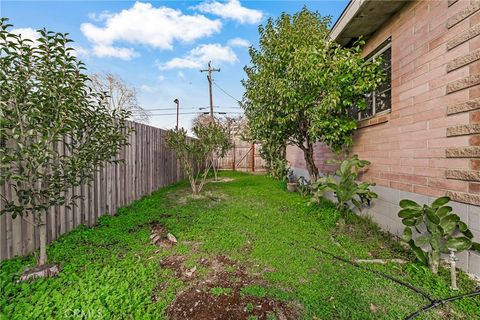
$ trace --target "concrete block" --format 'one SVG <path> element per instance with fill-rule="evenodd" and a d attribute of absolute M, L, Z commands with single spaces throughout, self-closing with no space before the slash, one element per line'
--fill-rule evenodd
<path fill-rule="evenodd" d="M 472 111 L 478 109 L 480 109 L 480 98 L 475 98 L 477 99 L 473 99 L 457 104 L 448 106 L 447 109 L 447 114 L 450 115 L 463 112 Z"/>
<path fill-rule="evenodd" d="M 479 10 L 480 10 L 480 2 L 474 1 L 472 1 L 472 4 L 466 8 L 460 11 L 456 14 L 448 19 L 447 22 L 447 28 L 451 28 L 474 13 Z"/>
<path fill-rule="evenodd" d="M 473 241 L 478 242 L 480 242 L 480 230 L 474 228 L 470 228 L 470 229 L 473 234 Z"/>
<path fill-rule="evenodd" d="M 448 94 L 473 86 L 480 84 L 480 74 L 476 74 L 464 78 L 459 80 L 456 80 L 447 84 L 446 90 L 447 94 Z"/>
<path fill-rule="evenodd" d="M 477 24 L 471 28 L 461 33 L 447 42 L 447 50 L 450 50 L 471 39 L 475 37 L 480 34 L 480 24 Z"/>
<path fill-rule="evenodd" d="M 480 195 L 459 192 L 447 191 L 446 195 L 450 197 L 452 200 L 464 203 L 480 206 Z"/>
<path fill-rule="evenodd" d="M 468 270 L 469 251 L 464 251 L 459 253 L 455 256 L 459 259 L 457 262 L 457 267 L 463 270 Z M 448 261 L 448 256 L 446 260 Z"/>
<path fill-rule="evenodd" d="M 452 179 L 468 181 L 480 181 L 480 170 L 469 170 L 451 169 L 447 169 L 445 173 L 446 178 L 448 179 Z M 480 124 L 479 127 L 480 129 Z"/>
<path fill-rule="evenodd" d="M 473 51 L 466 55 L 457 58 L 453 60 L 447 64 L 447 72 L 450 72 L 461 67 L 469 64 L 475 61 L 480 59 L 480 49 L 478 49 Z"/>
<path fill-rule="evenodd" d="M 470 205 L 468 206 L 469 212 L 469 218 L 468 223 L 470 227 L 476 229 L 480 230 L 480 206 L 476 206 Z"/>
<path fill-rule="evenodd" d="M 480 124 L 472 124 L 468 125 L 459 125 L 452 127 L 447 128 L 447 137 L 454 136 L 467 135 L 476 134 L 480 133 Z"/>
<path fill-rule="evenodd" d="M 469 218 L 468 205 L 466 204 L 453 201 L 451 201 L 447 204 L 453 208 L 453 212 L 459 216 L 463 222 L 468 223 Z"/>
<path fill-rule="evenodd" d="M 476 253 L 477 252 L 470 251 L 469 255 L 468 264 L 468 272 L 479 277 L 480 277 L 480 254 Z"/>
<path fill-rule="evenodd" d="M 388 202 L 392 204 L 398 205 L 399 201 L 400 201 L 399 196 L 400 198 L 400 191 L 396 189 L 388 188 L 381 186 L 375 186 L 371 189 L 378 194 L 378 199 L 380 199 Z"/>

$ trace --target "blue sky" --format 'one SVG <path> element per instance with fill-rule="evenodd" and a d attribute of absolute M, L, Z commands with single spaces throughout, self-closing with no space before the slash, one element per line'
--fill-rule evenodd
<path fill-rule="evenodd" d="M 243 88 L 240 82 L 245 76 L 243 68 L 249 62 L 248 45 L 256 46 L 258 42 L 258 25 L 264 23 L 270 17 L 278 17 L 282 12 L 295 13 L 305 5 L 310 9 L 319 11 L 323 15 L 331 15 L 334 22 L 349 2 L 345 0 L 331 1 L 241 1 L 237 0 L 217 1 L 82 1 L 10 1 L 0 0 L 0 16 L 9 18 L 11 23 L 26 35 L 40 28 L 61 32 L 68 32 L 74 41 L 80 59 L 86 63 L 89 73 L 108 72 L 117 74 L 137 90 L 140 104 L 146 109 L 172 109 L 151 112 L 154 114 L 175 113 L 174 99 L 179 98 L 182 112 L 197 112 L 199 107 L 209 106 L 208 85 L 205 73 L 198 72 L 210 59 L 221 72 L 214 73 L 214 79 L 219 86 L 235 98 L 241 99 Z M 214 103 L 217 111 L 229 112 L 232 116 L 241 111 L 236 101 L 214 86 Z M 164 128 L 173 128 L 175 124 L 175 115 L 159 115 L 150 117 L 150 124 Z M 180 125 L 188 129 L 194 114 L 181 114 Z"/>

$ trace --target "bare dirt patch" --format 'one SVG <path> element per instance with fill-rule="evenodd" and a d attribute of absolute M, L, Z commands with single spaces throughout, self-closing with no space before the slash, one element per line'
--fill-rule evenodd
<path fill-rule="evenodd" d="M 163 248 L 169 248 L 176 244 L 177 242 L 176 238 L 170 233 L 169 234 L 165 227 L 158 222 L 153 222 L 151 225 L 151 232 L 150 239 L 152 243 L 152 244 L 157 245 Z"/>
<path fill-rule="evenodd" d="M 259 297 L 242 294 L 242 288 L 252 285 L 267 285 L 262 279 L 248 275 L 244 268 L 234 261 L 225 256 L 221 255 L 211 259 L 201 258 L 197 262 L 208 269 L 208 274 L 202 279 L 192 280 L 190 286 L 178 295 L 174 302 L 170 305 L 167 311 L 168 318 L 172 320 L 189 319 L 201 320 L 205 319 L 247 319 L 252 316 L 258 319 L 293 319 L 298 318 L 297 310 L 285 302 L 276 300 L 269 297 Z M 165 263 L 179 271 L 175 272 L 177 277 L 185 279 L 183 275 L 186 269 L 178 265 L 181 259 L 175 257 Z"/>
<path fill-rule="evenodd" d="M 183 189 L 183 192 L 179 192 L 173 193 L 168 195 L 169 200 L 175 203 L 180 205 L 184 205 L 191 201 L 202 200 L 211 200 L 211 203 L 214 204 L 218 203 L 228 198 L 228 195 L 215 191 L 216 192 L 210 191 L 203 191 L 197 195 L 192 195 L 191 192 L 185 192 Z"/>

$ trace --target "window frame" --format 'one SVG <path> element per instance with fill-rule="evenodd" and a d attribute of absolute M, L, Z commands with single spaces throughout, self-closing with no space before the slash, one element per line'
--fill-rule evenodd
<path fill-rule="evenodd" d="M 375 95 L 376 97 L 377 90 L 373 90 L 375 91 L 369 93 L 372 94 L 372 116 L 362 117 L 362 111 L 358 111 L 357 118 L 358 121 L 362 121 L 386 114 L 391 113 L 391 107 L 392 109 L 391 100 L 391 93 L 390 96 L 390 108 L 386 110 L 381 111 L 377 113 L 376 110 Z M 382 54 L 389 49 L 391 49 L 392 45 L 391 38 L 389 38 L 380 45 L 367 57 L 366 62 L 371 61 Z M 391 82 L 392 82 L 391 78 L 392 68 L 392 58 L 390 55 L 390 94 L 392 90 Z M 387 90 L 382 91 L 386 92 Z"/>

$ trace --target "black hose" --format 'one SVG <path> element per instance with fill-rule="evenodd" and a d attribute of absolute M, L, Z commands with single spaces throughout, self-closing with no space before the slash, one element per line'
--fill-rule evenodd
<path fill-rule="evenodd" d="M 333 254 L 322 249 L 316 247 L 312 247 L 313 249 L 323 253 L 330 256 L 335 259 L 349 264 L 361 269 L 363 269 L 373 273 L 390 280 L 395 282 L 412 290 L 421 295 L 426 299 L 433 303 L 435 300 L 425 292 L 415 287 L 408 283 L 401 280 L 395 278 L 387 274 L 367 267 L 339 256 Z"/>
<path fill-rule="evenodd" d="M 443 299 L 437 300 L 433 299 L 430 295 L 406 282 L 395 278 L 385 273 L 372 269 L 349 260 L 340 256 L 335 255 L 329 252 L 317 247 L 312 247 L 313 249 L 322 253 L 330 256 L 335 259 L 346 263 L 356 267 L 370 272 L 395 282 L 412 290 L 421 295 L 431 303 L 414 312 L 405 318 L 405 320 L 410 320 L 415 318 L 422 313 L 435 308 L 440 307 L 448 303 L 453 301 L 476 296 L 480 294 L 480 289 L 472 292 Z"/>
<path fill-rule="evenodd" d="M 444 305 L 449 302 L 465 298 L 473 297 L 479 295 L 480 295 L 480 290 L 478 290 L 470 293 L 459 295 L 444 299 L 438 300 L 436 300 L 432 302 L 428 305 L 423 307 L 415 312 L 414 312 L 405 318 L 405 320 L 409 320 L 413 319 L 418 316 L 422 313 L 434 308 L 440 307 Z"/>

